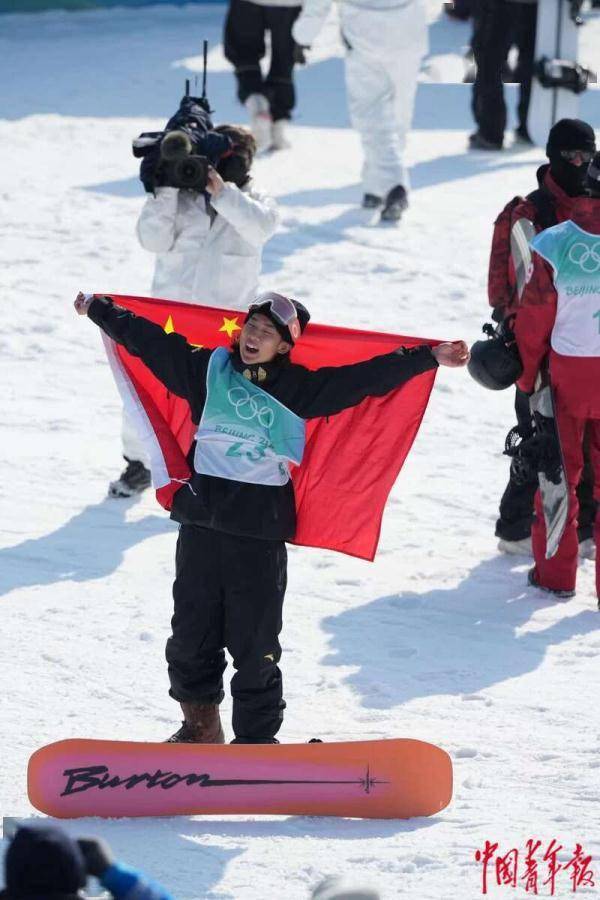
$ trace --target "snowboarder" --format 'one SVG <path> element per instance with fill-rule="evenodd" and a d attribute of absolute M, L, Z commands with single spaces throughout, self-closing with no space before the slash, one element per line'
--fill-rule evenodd
<path fill-rule="evenodd" d="M 594 475 L 594 493 L 597 500 L 600 496 L 600 322 L 600 154 L 593 159 L 588 180 L 591 196 L 580 197 L 572 210 L 570 219 L 537 235 L 532 242 L 533 266 L 516 318 L 515 333 L 523 364 L 519 387 L 528 394 L 533 391 L 538 373 L 547 360 L 550 380 L 553 389 L 556 421 L 569 493 L 569 505 L 566 525 L 555 555 L 546 560 L 546 540 L 543 510 L 539 490 L 536 495 L 532 539 L 535 565 L 529 574 L 529 583 L 560 597 L 571 597 L 575 591 L 578 553 L 577 522 L 579 505 L 576 490 L 582 474 L 584 435 L 588 432 L 590 457 Z M 600 599 L 600 554 L 596 553 L 596 590 Z M 594 537 L 597 548 L 600 538 L 600 521 L 596 519 Z"/>
<path fill-rule="evenodd" d="M 426 15 L 422 0 L 412 0 L 394 5 L 385 0 L 343 0 L 340 11 L 342 36 L 346 49 L 345 71 L 350 118 L 361 139 L 364 157 L 362 171 L 363 207 L 373 209 L 381 208 L 381 221 L 398 222 L 408 205 L 409 176 L 404 161 L 405 144 L 412 119 L 418 72 L 428 43 Z M 306 49 L 312 45 L 329 12 L 332 0 L 305 0 L 302 12 L 293 28 L 294 39 L 301 48 Z"/>
<path fill-rule="evenodd" d="M 494 309 L 494 320 L 501 321 L 516 312 L 519 304 L 514 263 L 511 254 L 511 234 L 514 224 L 522 218 L 531 221 L 538 232 L 571 218 L 580 198 L 586 191 L 586 170 L 595 150 L 595 134 L 590 125 L 582 121 L 565 119 L 557 122 L 549 132 L 546 150 L 549 162 L 537 170 L 538 188 L 525 197 L 514 197 L 504 208 L 495 221 L 489 265 L 488 286 L 489 303 Z M 530 553 L 534 495 L 537 489 L 537 475 L 524 480 L 522 473 L 511 465 L 509 481 L 500 502 L 500 515 L 496 524 L 496 535 L 499 539 L 499 550 L 508 553 Z M 593 553 L 592 531 L 595 512 L 590 469 L 587 465 L 578 492 L 580 504 L 579 525 L 580 552 L 583 556 Z M 531 436 L 531 420 L 528 398 L 517 386 L 515 400 L 515 411 L 521 437 L 526 440 Z"/>
<path fill-rule="evenodd" d="M 236 670 L 230 685 L 233 698 L 233 728 L 236 743 L 275 743 L 285 707 L 282 692 L 279 637 L 287 573 L 286 541 L 295 537 L 296 513 L 293 486 L 289 476 L 288 459 L 301 460 L 304 447 L 304 419 L 333 415 L 371 396 L 383 396 L 416 375 L 441 365 L 464 366 L 469 356 L 465 342 L 395 351 L 354 365 L 309 370 L 290 361 L 290 352 L 311 318 L 303 305 L 276 293 L 261 294 L 248 311 L 239 339 L 230 350 L 194 348 L 182 337 L 114 305 L 109 298 L 89 298 L 80 293 L 75 302 L 77 312 L 88 317 L 132 354 L 139 357 L 170 391 L 188 400 L 197 432 L 188 459 L 195 475 L 175 493 L 171 516 L 181 524 L 177 546 L 172 633 L 166 648 L 171 696 L 181 704 L 185 721 L 170 741 L 220 743 L 225 741 L 218 710 L 223 696 L 224 647 L 229 650 Z M 245 421 L 242 437 L 255 443 L 251 452 L 240 452 L 240 418 Z"/>
<path fill-rule="evenodd" d="M 238 88 L 238 98 L 245 106 L 251 118 L 251 128 L 260 152 L 271 149 L 284 149 L 290 145 L 285 130 L 295 104 L 295 91 L 293 73 L 295 63 L 304 61 L 302 55 L 298 56 L 292 36 L 292 26 L 301 11 L 301 4 L 292 0 L 230 0 L 224 31 L 224 52 L 227 59 L 234 65 Z M 270 35 L 271 60 L 268 75 L 263 77 L 260 61 L 265 55 L 265 37 L 267 30 Z"/>
<path fill-rule="evenodd" d="M 143 248 L 157 255 L 151 290 L 152 297 L 198 302 L 208 305 L 244 308 L 257 291 L 263 246 L 276 230 L 279 219 L 276 205 L 272 199 L 254 189 L 251 178 L 251 168 L 256 149 L 255 141 L 248 129 L 241 126 L 221 125 L 214 130 L 230 138 L 233 150 L 209 171 L 206 193 L 180 189 L 147 179 L 147 171 L 142 173 L 148 196 L 137 221 L 137 236 Z M 144 491 L 151 483 L 147 457 L 134 428 L 124 414 L 122 426 L 122 451 L 127 465 L 118 479 L 110 484 L 109 493 L 112 497 L 125 498 Z"/>

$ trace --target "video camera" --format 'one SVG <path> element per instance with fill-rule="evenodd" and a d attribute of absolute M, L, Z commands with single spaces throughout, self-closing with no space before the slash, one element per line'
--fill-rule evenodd
<path fill-rule="evenodd" d="M 201 98 L 190 96 L 190 82 L 186 79 L 186 91 L 177 111 L 168 121 L 163 131 L 142 133 L 132 142 L 133 156 L 143 159 L 140 168 L 140 178 L 147 192 L 153 193 L 157 186 L 167 186 L 200 192 L 206 189 L 209 167 L 216 166 L 221 157 L 231 149 L 231 141 L 227 136 L 214 130 L 209 103 L 206 97 L 206 76 L 207 44 L 205 40 L 204 45 L 204 60 L 203 89 Z"/>

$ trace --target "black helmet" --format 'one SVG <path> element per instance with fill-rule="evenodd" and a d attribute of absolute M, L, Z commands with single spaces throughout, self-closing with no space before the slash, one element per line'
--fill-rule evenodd
<path fill-rule="evenodd" d="M 484 332 L 488 335 L 487 339 L 475 342 L 471 349 L 471 355 L 467 368 L 474 380 L 482 386 L 492 390 L 503 390 L 514 384 L 522 374 L 523 369 L 512 330 L 503 322 L 496 330 L 489 323 L 483 327 Z"/>

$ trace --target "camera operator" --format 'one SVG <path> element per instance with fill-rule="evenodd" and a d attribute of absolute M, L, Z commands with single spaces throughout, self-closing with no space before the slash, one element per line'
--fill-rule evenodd
<path fill-rule="evenodd" d="M 193 98 L 184 97 L 179 111 L 169 122 L 164 132 L 142 135 L 134 145 L 134 153 L 143 154 L 140 177 L 148 194 L 137 223 L 137 237 L 145 249 L 157 255 L 151 290 L 152 297 L 244 310 L 257 294 L 263 246 L 276 230 L 279 219 L 275 201 L 253 188 L 250 170 L 257 147 L 254 138 L 247 127 L 225 124 L 213 129 L 208 114 Z M 113 497 L 128 497 L 149 487 L 151 482 L 147 459 L 132 423 L 124 415 L 122 432 L 123 452 L 127 465 L 118 480 L 111 482 L 108 493 Z M 187 133 L 193 148 L 204 151 L 205 157 L 179 151 Z M 172 183 L 191 185 L 185 190 Z"/>
<path fill-rule="evenodd" d="M 4 864 L 6 888 L 0 892 L 1 900 L 83 900 L 87 895 L 83 892 L 89 875 L 95 877 L 115 900 L 173 900 L 170 893 L 159 885 L 151 882 L 135 869 L 113 859 L 110 849 L 103 840 L 92 838 L 75 840 L 66 832 L 55 826 L 38 825 L 21 827 L 17 830 L 5 854 Z"/>

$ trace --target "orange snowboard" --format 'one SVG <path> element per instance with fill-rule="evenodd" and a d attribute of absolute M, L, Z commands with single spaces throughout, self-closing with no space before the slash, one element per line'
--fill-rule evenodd
<path fill-rule="evenodd" d="M 119 817 L 221 814 L 265 814 L 338 816 L 366 818 L 404 818 L 433 815 L 447 806 L 452 796 L 452 763 L 447 753 L 432 744 L 406 739 L 288 745 L 216 745 L 149 743 L 72 739 L 48 745 L 33 753 L 28 766 L 28 792 L 31 803 L 40 811 L 62 819 L 86 816 Z"/>

